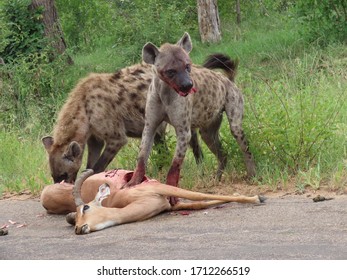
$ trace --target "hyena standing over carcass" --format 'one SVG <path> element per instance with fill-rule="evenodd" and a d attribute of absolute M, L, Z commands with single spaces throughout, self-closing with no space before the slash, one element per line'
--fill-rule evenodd
<path fill-rule="evenodd" d="M 167 176 L 167 184 L 177 186 L 179 181 L 180 171 L 191 136 L 191 130 L 199 129 L 202 138 L 209 148 L 217 156 L 219 163 L 217 175 L 219 180 L 226 165 L 226 157 L 219 138 L 219 130 L 224 112 L 226 113 L 231 132 L 240 147 L 243 154 L 248 175 L 251 177 L 255 175 L 255 164 L 242 128 L 243 108 L 243 97 L 240 91 L 232 81 L 235 70 L 224 63 L 218 62 L 218 56 L 212 56 L 205 66 L 209 64 L 211 68 L 222 68 L 229 76 L 201 67 L 192 64 L 189 56 L 192 46 L 190 35 L 186 33 L 175 45 L 166 43 L 159 48 L 148 42 L 143 49 L 143 61 L 153 65 L 154 74 L 147 98 L 145 125 L 142 137 L 141 147 L 135 172 L 132 178 L 126 186 L 132 186 L 141 182 L 146 170 L 146 165 L 153 142 L 154 133 L 157 127 L 164 121 L 174 125 L 177 137 L 177 144 L 172 164 Z M 231 60 L 229 65 L 234 65 Z M 175 204 L 174 198 L 171 202 Z"/>
<path fill-rule="evenodd" d="M 95 173 L 104 171 L 120 149 L 127 143 L 127 137 L 140 138 L 143 130 L 146 99 L 149 85 L 152 79 L 151 65 L 143 63 L 122 69 L 113 74 L 98 74 L 94 73 L 81 80 L 72 91 L 59 113 L 57 121 L 53 131 L 53 136 L 46 136 L 41 139 L 48 154 L 51 174 L 55 183 L 63 181 L 70 183 L 75 180 L 82 163 L 83 153 L 87 143 L 88 149 L 87 168 L 93 169 Z M 200 161 L 202 156 L 195 132 L 193 132 L 194 137 L 190 143 L 196 160 Z M 156 130 L 155 143 L 163 143 L 166 123 L 162 123 Z"/>

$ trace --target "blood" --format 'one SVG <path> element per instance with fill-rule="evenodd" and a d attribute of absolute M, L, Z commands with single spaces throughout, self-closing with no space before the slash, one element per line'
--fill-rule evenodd
<path fill-rule="evenodd" d="M 177 187 L 180 175 L 180 168 L 182 164 L 183 160 L 184 159 L 174 159 L 171 167 L 168 173 L 166 184 Z M 168 198 L 171 205 L 173 206 L 178 203 L 179 199 L 176 197 L 170 197 Z"/>
<path fill-rule="evenodd" d="M 124 186 L 127 187 L 131 187 L 138 184 L 147 179 L 145 176 L 145 164 L 143 159 L 142 159 L 140 160 L 139 160 L 136 168 L 134 172 L 135 173 L 127 173 L 130 175 L 127 175 L 126 181 L 128 181 L 128 183 Z"/>

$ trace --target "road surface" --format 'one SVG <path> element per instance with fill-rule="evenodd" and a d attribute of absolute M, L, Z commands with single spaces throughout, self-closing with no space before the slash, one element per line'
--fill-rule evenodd
<path fill-rule="evenodd" d="M 8 234 L 0 237 L 0 260 L 101 260 L 105 259 L 128 260 L 199 260 L 307 260 L 347 260 L 347 195 L 335 196 L 333 200 L 314 203 L 311 198 L 304 195 L 288 195 L 288 196 L 268 198 L 263 206 L 229 204 L 219 208 L 198 211 L 165 213 L 146 221 L 123 225 L 81 236 L 75 235 L 73 227 L 67 224 L 63 215 L 47 215 L 38 199 L 16 200 L 12 199 L 0 200 L 0 226 L 8 225 Z"/>

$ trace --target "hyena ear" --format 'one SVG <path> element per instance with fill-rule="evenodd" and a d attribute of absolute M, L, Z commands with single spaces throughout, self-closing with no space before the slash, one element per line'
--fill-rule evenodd
<path fill-rule="evenodd" d="M 41 139 L 41 140 L 44 146 L 47 151 L 50 149 L 54 142 L 54 141 L 53 137 L 49 136 L 46 136 Z"/>
<path fill-rule="evenodd" d="M 153 44 L 149 42 L 150 43 L 145 44 L 144 48 L 143 46 L 142 55 L 143 61 L 149 64 L 154 64 L 156 58 L 159 53 L 159 49 Z"/>
<path fill-rule="evenodd" d="M 66 153 L 67 157 L 75 158 L 79 156 L 81 153 L 81 148 L 79 144 L 75 141 L 72 141 L 69 146 Z"/>
<path fill-rule="evenodd" d="M 177 45 L 181 47 L 188 53 L 190 53 L 192 49 L 192 42 L 190 36 L 187 32 L 185 32 L 181 39 L 177 42 Z"/>

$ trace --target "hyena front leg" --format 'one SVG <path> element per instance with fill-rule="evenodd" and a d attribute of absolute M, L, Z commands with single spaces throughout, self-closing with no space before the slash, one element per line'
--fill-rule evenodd
<path fill-rule="evenodd" d="M 134 172 L 133 176 L 130 180 L 124 187 L 130 187 L 141 183 L 146 172 L 146 167 L 147 163 L 154 141 L 155 134 L 159 126 L 163 121 L 164 115 L 164 111 L 160 109 L 161 107 L 159 106 L 160 100 L 158 100 L 158 96 L 154 94 L 155 95 L 148 94 L 147 98 L 146 109 L 145 125 L 143 130 L 139 155 L 137 161 L 137 165 Z"/>
<path fill-rule="evenodd" d="M 191 131 L 190 127 L 186 125 L 186 126 L 181 125 L 177 126 L 174 125 L 176 133 L 177 139 L 176 148 L 173 160 L 170 168 L 168 173 L 166 183 L 173 186 L 177 187 L 179 181 L 181 168 L 183 163 L 184 159 L 191 136 Z M 176 205 L 179 199 L 176 197 L 170 197 L 169 200 L 171 205 Z"/>
<path fill-rule="evenodd" d="M 141 183 L 146 172 L 146 167 L 150 152 L 152 148 L 154 142 L 154 138 L 156 129 L 156 125 L 153 123 L 147 123 L 146 121 L 142 136 L 140 150 L 139 155 L 137 161 L 137 165 L 136 167 L 133 175 L 129 182 L 125 185 L 122 187 L 131 187 L 140 183 Z"/>
<path fill-rule="evenodd" d="M 96 163 L 93 167 L 94 173 L 98 173 L 104 171 L 119 151 L 127 142 L 127 138 L 124 134 L 123 136 L 116 137 L 116 139 L 111 139 L 106 141 L 106 145 L 104 150 L 100 157 Z"/>
<path fill-rule="evenodd" d="M 96 163 L 97 161 L 100 157 L 102 149 L 104 145 L 104 141 L 97 138 L 93 135 L 91 135 L 88 140 L 87 142 L 88 148 L 88 155 L 87 164 L 86 168 L 88 169 L 93 167 Z"/>
<path fill-rule="evenodd" d="M 177 139 L 176 148 L 173 160 L 169 171 L 167 177 L 167 181 L 166 181 L 168 185 L 177 186 L 178 184 L 180 173 L 181 168 L 189 143 L 191 136 L 191 131 L 189 126 L 188 126 L 178 125 L 180 126 L 175 126 L 175 128 Z"/>

